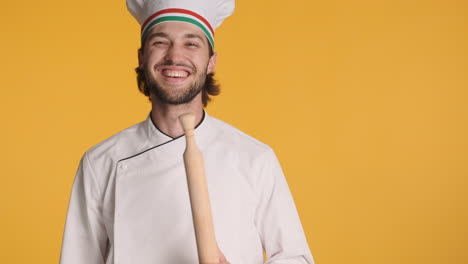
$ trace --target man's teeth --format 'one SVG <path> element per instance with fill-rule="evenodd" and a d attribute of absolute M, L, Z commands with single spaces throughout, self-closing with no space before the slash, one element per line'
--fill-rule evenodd
<path fill-rule="evenodd" d="M 188 76 L 188 73 L 184 71 L 177 71 L 165 70 L 164 72 L 163 70 L 163 75 L 167 77 L 177 78 L 186 77 Z"/>

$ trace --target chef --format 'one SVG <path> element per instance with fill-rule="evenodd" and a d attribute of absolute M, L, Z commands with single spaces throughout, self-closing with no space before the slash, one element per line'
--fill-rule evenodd
<path fill-rule="evenodd" d="M 219 250 L 220 263 L 243 264 L 264 264 L 264 251 L 270 264 L 312 264 L 313 260 L 292 197 L 278 161 L 271 148 L 231 126 L 209 115 L 204 109 L 211 96 L 218 94 L 219 90 L 213 78 L 216 61 L 214 50 L 214 30 L 234 11 L 234 0 L 127 0 L 127 8 L 142 26 L 141 35 L 142 45 L 139 51 L 138 86 L 143 93 L 148 96 L 152 104 L 152 110 L 146 120 L 120 132 L 88 150 L 82 158 L 73 184 L 64 233 L 60 264 L 194 264 L 198 262 L 197 251 L 189 197 L 182 154 L 185 148 L 185 139 L 178 118 L 183 113 L 194 113 L 198 125 L 195 130 L 198 145 L 204 155 L 207 179 L 215 232 Z"/>

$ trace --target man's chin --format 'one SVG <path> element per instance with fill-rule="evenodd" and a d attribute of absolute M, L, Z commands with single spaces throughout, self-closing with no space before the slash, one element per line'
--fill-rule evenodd
<path fill-rule="evenodd" d="M 186 104 L 191 102 L 196 98 L 198 94 L 200 94 L 201 90 L 197 91 L 198 92 L 192 91 L 187 92 L 180 94 L 168 94 L 162 91 L 157 91 L 153 90 L 152 93 L 152 97 L 154 97 L 159 103 L 167 105 L 177 105 Z"/>
<path fill-rule="evenodd" d="M 204 84 L 204 79 L 200 80 L 200 82 L 193 82 L 187 83 L 186 81 L 176 82 L 156 81 L 152 81 L 148 83 L 151 92 L 156 101 L 162 104 L 171 105 L 177 105 L 189 103 L 193 101 L 196 97 L 202 91 Z"/>

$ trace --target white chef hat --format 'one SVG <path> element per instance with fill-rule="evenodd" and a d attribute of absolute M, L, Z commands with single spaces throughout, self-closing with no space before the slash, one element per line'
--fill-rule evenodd
<path fill-rule="evenodd" d="M 186 22 L 198 26 L 205 34 L 210 43 L 212 48 L 214 48 L 214 29 L 220 26 L 224 19 L 233 13 L 235 5 L 235 0 L 126 0 L 128 10 L 134 16 L 141 26 L 141 39 L 144 40 L 150 30 L 156 25 L 163 22 L 172 21 Z"/>

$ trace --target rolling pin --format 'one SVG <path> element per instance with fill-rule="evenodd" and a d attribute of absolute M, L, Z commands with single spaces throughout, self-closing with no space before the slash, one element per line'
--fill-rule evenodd
<path fill-rule="evenodd" d="M 196 240 L 199 262 L 201 264 L 215 264 L 219 263 L 219 259 L 218 248 L 214 231 L 213 223 L 207 183 L 205 172 L 203 156 L 196 144 L 194 134 L 195 118 L 193 114 L 184 114 L 178 118 L 184 130 L 186 141 L 186 148 L 183 156 L 187 179 L 190 200 Z"/>

